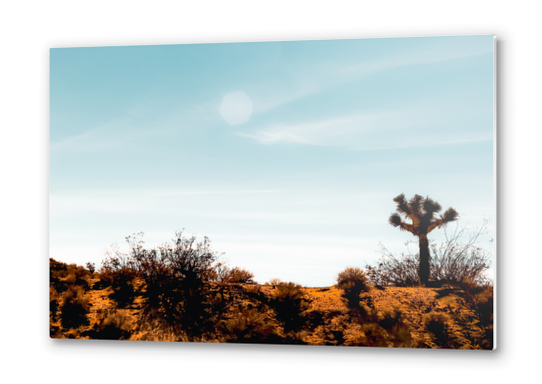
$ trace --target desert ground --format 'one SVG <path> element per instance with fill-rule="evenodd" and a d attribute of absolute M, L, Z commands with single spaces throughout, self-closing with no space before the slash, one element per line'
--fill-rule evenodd
<path fill-rule="evenodd" d="M 290 344 L 333 346 L 353 346 L 464 349 L 493 349 L 493 288 L 474 286 L 468 283 L 433 287 L 384 287 L 361 283 L 339 284 L 327 287 L 305 287 L 276 280 L 268 284 L 222 283 L 204 282 L 200 285 L 169 296 L 159 295 L 160 300 L 153 300 L 143 279 L 135 277 L 127 287 L 74 264 L 68 265 L 51 259 L 50 308 L 50 334 L 52 338 L 105 339 L 130 340 L 253 343 Z"/>

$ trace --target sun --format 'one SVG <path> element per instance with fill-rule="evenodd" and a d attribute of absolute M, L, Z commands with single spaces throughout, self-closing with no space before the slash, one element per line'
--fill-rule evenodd
<path fill-rule="evenodd" d="M 225 95 L 220 106 L 220 114 L 228 124 L 233 125 L 241 124 L 246 122 L 251 118 L 253 107 L 253 103 L 249 96 L 247 96 L 243 91 L 235 91 Z"/>

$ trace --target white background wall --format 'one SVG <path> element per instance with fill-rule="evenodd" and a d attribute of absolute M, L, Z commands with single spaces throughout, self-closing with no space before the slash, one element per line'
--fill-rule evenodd
<path fill-rule="evenodd" d="M 539 368 L 537 356 L 541 321 L 539 279 L 541 275 L 540 206 L 541 123 L 539 116 L 541 96 L 540 9 L 535 1 L 508 2 L 461 0 L 446 2 L 426 0 L 396 1 L 241 1 L 102 1 L 82 2 L 49 0 L 37 1 L 3 2 L 0 11 L 0 159 L 2 185 L 0 189 L 0 237 L 2 244 L 0 271 L 0 328 L 2 351 L 0 376 L 8 382 L 74 382 L 119 381 L 133 383 L 165 380 L 201 382 L 291 382 L 296 381 L 324 383 L 344 381 L 414 383 L 435 381 L 446 383 L 507 380 L 537 380 Z M 498 268 L 499 320 L 498 349 L 493 352 L 432 351 L 344 348 L 148 343 L 89 341 L 55 341 L 48 338 L 48 53 L 49 47 L 347 38 L 473 34 L 497 34 L 499 41 L 499 141 Z"/>

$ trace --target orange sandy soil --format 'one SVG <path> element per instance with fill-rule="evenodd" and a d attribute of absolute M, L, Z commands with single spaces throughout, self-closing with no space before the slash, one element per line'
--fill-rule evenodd
<path fill-rule="evenodd" d="M 478 326 L 478 321 L 472 306 L 467 304 L 464 298 L 464 291 L 457 288 L 408 288 L 388 287 L 379 289 L 371 287 L 370 291 L 359 296 L 362 302 L 372 302 L 374 309 L 372 313 L 373 319 L 377 318 L 381 319 L 390 314 L 401 313 L 402 322 L 408 326 L 408 344 L 390 344 L 386 346 L 396 346 L 430 348 L 443 347 L 436 344 L 434 334 L 427 331 L 427 313 L 442 315 L 447 321 L 448 333 L 453 341 L 447 348 L 470 349 L 488 348 L 482 347 L 472 340 L 483 339 L 484 329 Z M 351 311 L 342 297 L 343 291 L 333 286 L 328 287 L 303 287 L 306 300 L 310 303 L 304 314 L 317 313 L 328 319 L 314 330 L 301 332 L 299 336 L 305 343 L 316 345 L 363 345 L 366 330 L 363 323 L 352 322 Z M 89 329 L 102 318 L 104 313 L 114 311 L 122 313 L 128 324 L 135 324 L 139 318 L 138 313 L 141 306 L 142 298 L 137 296 L 132 304 L 122 309 L 116 308 L 115 302 L 108 297 L 113 290 L 109 287 L 101 290 L 89 290 L 86 294 L 90 302 L 90 306 L 88 315 L 89 325 L 84 328 Z M 276 289 L 270 285 L 240 285 L 246 290 L 263 292 L 267 297 L 272 297 Z M 80 337 L 81 328 L 78 332 L 66 331 L 57 331 L 53 338 Z M 335 329 L 339 329 L 345 340 L 338 343 L 328 336 Z M 129 339 L 168 340 L 168 336 L 143 337 L 134 333 Z M 61 322 L 55 321 L 50 325 L 59 327 Z M 91 286 L 99 279 L 90 279 Z"/>
<path fill-rule="evenodd" d="M 394 313 L 398 311 L 402 313 L 404 323 L 410 327 L 410 335 L 417 344 L 424 344 L 432 347 L 436 347 L 431 334 L 427 332 L 424 316 L 429 313 L 442 314 L 450 319 L 448 325 L 451 338 L 456 340 L 457 346 L 462 349 L 473 349 L 474 347 L 468 339 L 467 334 L 480 338 L 483 334 L 483 330 L 477 326 L 476 314 L 466 303 L 463 290 L 446 287 L 440 288 L 430 288 L 410 287 L 406 288 L 394 287 L 387 287 L 381 290 L 371 287 L 370 291 L 361 295 L 361 299 L 368 297 L 373 301 L 378 317 L 382 318 L 388 312 Z M 318 311 L 322 312 L 337 311 L 347 313 L 349 310 L 341 296 L 343 291 L 333 286 L 324 288 L 304 288 L 307 295 L 312 298 L 310 311 Z"/>

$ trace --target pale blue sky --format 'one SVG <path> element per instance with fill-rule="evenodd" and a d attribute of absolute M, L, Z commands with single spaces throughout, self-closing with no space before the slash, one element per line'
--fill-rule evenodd
<path fill-rule="evenodd" d="M 309 286 L 330 286 L 341 269 L 376 261 L 379 241 L 395 252 L 405 251 L 404 241 L 416 239 L 388 224 L 388 216 L 396 209 L 392 199 L 400 193 L 429 195 L 445 208 L 455 207 L 463 225 L 480 225 L 484 217 L 493 220 L 493 36 L 411 38 L 83 48 L 51 49 L 50 208 L 50 256 L 63 261 L 83 264 L 90 260 L 99 264 L 104 257 L 103 250 L 115 243 L 124 246 L 124 236 L 143 231 L 149 247 L 172 239 L 175 231 L 184 228 L 187 234 L 208 235 L 214 246 L 230 263 L 252 271 L 260 283 L 276 277 Z M 490 247 L 488 234 L 480 245 Z M 438 240 L 442 230 L 430 234 Z"/>

